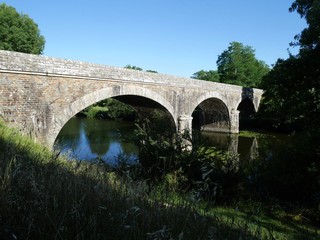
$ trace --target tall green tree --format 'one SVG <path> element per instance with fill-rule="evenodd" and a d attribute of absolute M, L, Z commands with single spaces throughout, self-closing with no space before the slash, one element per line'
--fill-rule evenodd
<path fill-rule="evenodd" d="M 0 49 L 5 50 L 21 52 L 35 54 L 42 54 L 44 49 L 45 43 L 45 39 L 40 33 L 38 26 L 28 15 L 24 14 L 19 14 L 16 9 L 3 3 L 0 6 Z"/>
<path fill-rule="evenodd" d="M 218 71 L 220 78 L 220 82 L 225 83 L 240 85 L 246 87 L 258 87 L 261 81 L 262 77 L 268 73 L 269 67 L 262 61 L 257 60 L 255 56 L 255 52 L 253 48 L 249 46 L 246 46 L 241 43 L 237 42 L 231 42 L 227 50 L 223 51 L 218 57 L 217 63 Z"/>
<path fill-rule="evenodd" d="M 300 51 L 313 50 L 320 47 L 320 23 L 319 19 L 320 9 L 320 0 L 295 0 L 289 9 L 290 13 L 296 11 L 300 14 L 301 18 L 305 18 L 308 26 L 299 34 L 294 37 L 297 42 L 293 43 L 293 45 L 297 45 L 301 46 Z"/>
<path fill-rule="evenodd" d="M 296 43 L 300 48 L 299 53 L 295 56 L 291 55 L 285 60 L 279 58 L 274 67 L 266 77 L 262 80 L 262 87 L 265 91 L 264 97 L 262 103 L 261 110 L 263 117 L 269 117 L 275 126 L 284 127 L 293 130 L 301 129 L 316 130 L 319 134 L 320 120 L 320 20 L 320 0 L 295 0 L 289 10 L 292 12 L 297 11 L 302 17 L 306 19 L 308 26 L 300 34 L 295 37 Z"/>

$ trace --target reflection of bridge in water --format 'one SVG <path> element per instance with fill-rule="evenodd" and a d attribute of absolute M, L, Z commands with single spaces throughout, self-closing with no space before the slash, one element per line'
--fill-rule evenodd
<path fill-rule="evenodd" d="M 204 144 L 207 144 L 211 146 L 215 146 L 217 149 L 227 151 L 231 154 L 236 156 L 237 154 L 239 157 L 238 159 L 240 164 L 245 164 L 255 159 L 259 156 L 258 147 L 258 141 L 257 137 L 248 137 L 240 136 L 237 134 L 214 133 L 210 132 L 202 132 L 201 137 L 203 138 Z"/>
<path fill-rule="evenodd" d="M 239 117 L 244 119 L 253 112 L 257 111 L 263 91 L 259 89 L 249 89 L 238 86 L 166 75 L 86 63 L 6 51 L 0 51 L 0 117 L 12 125 L 16 126 L 23 132 L 31 135 L 37 140 L 51 147 L 60 131 L 69 119 L 85 108 L 107 98 L 115 98 L 134 107 L 154 108 L 154 107 L 162 109 L 168 113 L 177 132 L 191 131 L 193 118 L 200 124 L 201 128 L 210 131 L 215 131 L 233 133 L 239 132 Z"/>

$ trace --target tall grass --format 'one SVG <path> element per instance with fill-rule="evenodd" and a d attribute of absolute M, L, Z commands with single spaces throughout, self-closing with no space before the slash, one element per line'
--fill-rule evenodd
<path fill-rule="evenodd" d="M 18 131 L 8 128 L 0 121 L 0 239 L 167 239 L 298 239 L 302 236 L 306 239 L 316 239 L 316 234 L 287 225 L 281 229 L 279 221 L 265 223 L 259 214 L 249 215 L 236 209 L 225 208 L 223 212 L 204 206 L 185 197 L 154 188 L 150 189 L 144 181 L 133 181 L 125 175 L 120 176 L 107 170 L 105 164 L 73 161 L 68 161 L 27 138 L 20 135 Z M 289 228 L 290 235 L 285 234 Z"/>

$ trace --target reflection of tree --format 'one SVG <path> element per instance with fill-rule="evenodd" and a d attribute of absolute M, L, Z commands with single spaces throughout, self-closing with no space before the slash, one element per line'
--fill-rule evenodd
<path fill-rule="evenodd" d="M 200 143 L 205 145 L 208 146 L 213 146 L 220 150 L 228 150 L 228 148 L 230 144 L 230 138 L 229 134 L 222 133 L 216 132 L 209 132 L 205 131 L 200 133 Z"/>
<path fill-rule="evenodd" d="M 66 146 L 67 146 L 73 149 L 71 150 L 75 150 L 76 146 L 77 146 L 80 139 L 81 123 L 77 118 L 71 118 L 63 127 L 59 133 L 55 141 L 55 148 L 62 149 Z"/>
<path fill-rule="evenodd" d="M 98 155 L 104 155 L 108 150 L 110 146 L 111 141 L 110 136 L 111 135 L 107 129 L 106 125 L 101 121 L 93 119 L 86 119 L 85 123 L 83 127 L 85 132 L 85 135 L 88 141 L 88 143 L 92 153 L 96 153 Z"/>
<path fill-rule="evenodd" d="M 133 130 L 132 127 L 132 123 L 128 123 L 119 121 L 111 121 L 92 119 L 86 119 L 86 123 L 84 126 L 85 133 L 90 147 L 92 152 L 97 154 L 100 156 L 105 155 L 110 149 L 111 144 L 116 142 L 120 142 L 121 138 L 126 136 L 132 134 Z M 124 148 L 123 142 L 121 145 L 124 152 L 128 152 Z M 132 150 L 135 146 L 131 146 Z"/>
<path fill-rule="evenodd" d="M 137 149 L 135 145 L 128 141 L 120 141 L 123 139 L 130 139 L 129 137 L 133 132 L 134 128 L 132 122 L 111 121 L 94 119 L 84 118 L 72 118 L 63 128 L 59 134 L 56 141 L 56 149 L 64 153 L 70 153 L 71 156 L 77 159 L 94 159 L 98 156 L 103 157 L 108 155 L 109 158 L 116 158 L 120 151 L 128 155 L 137 154 Z"/>

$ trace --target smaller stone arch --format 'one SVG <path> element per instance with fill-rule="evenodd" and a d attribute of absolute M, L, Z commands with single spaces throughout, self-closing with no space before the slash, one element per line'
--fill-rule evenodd
<path fill-rule="evenodd" d="M 253 127 L 254 126 L 253 117 L 256 112 L 256 109 L 254 104 L 252 100 L 248 98 L 244 98 L 238 105 L 237 109 L 239 112 L 239 126 L 240 130 L 243 129 L 248 129 Z"/>
<path fill-rule="evenodd" d="M 71 118 L 76 114 L 87 107 L 102 100 L 113 97 L 124 95 L 134 95 L 150 99 L 158 103 L 166 109 L 172 117 L 176 126 L 177 126 L 177 121 L 175 117 L 175 112 L 173 106 L 162 96 L 158 93 L 148 89 L 142 87 L 132 86 L 114 86 L 110 87 L 107 87 L 85 95 L 79 99 L 61 108 L 62 107 L 53 108 L 53 120 L 49 127 L 48 125 L 47 140 L 48 146 L 52 147 L 57 136 L 62 128 L 70 118 Z"/>
<path fill-rule="evenodd" d="M 194 100 L 190 102 L 188 110 L 187 109 L 186 114 L 188 114 L 191 116 L 193 112 L 200 103 L 205 101 L 206 100 L 211 98 L 215 98 L 218 99 L 224 103 L 228 110 L 229 112 L 231 108 L 229 108 L 228 103 L 228 99 L 222 94 L 218 92 L 208 92 L 204 94 L 203 94 Z"/>
<path fill-rule="evenodd" d="M 259 89 L 249 88 L 244 88 L 243 86 L 241 96 L 236 103 L 235 108 L 237 109 L 242 101 L 246 99 L 249 100 L 250 100 L 254 107 L 255 112 L 257 112 L 263 92 L 263 91 Z"/>
<path fill-rule="evenodd" d="M 226 101 L 222 100 L 224 97 L 217 93 L 206 94 L 206 95 L 199 98 L 196 106 L 193 105 L 194 110 L 192 114 L 193 118 L 193 127 L 206 131 L 223 132 L 230 132 L 231 126 L 230 117 L 230 113 Z"/>

